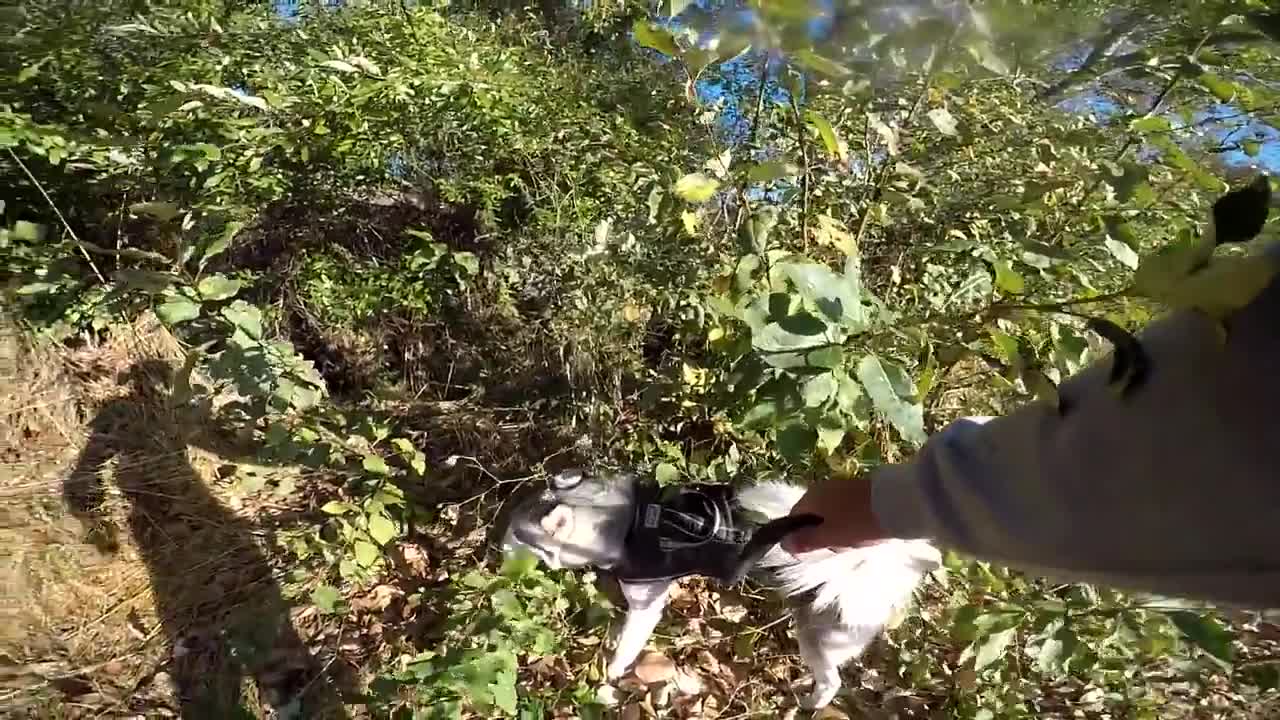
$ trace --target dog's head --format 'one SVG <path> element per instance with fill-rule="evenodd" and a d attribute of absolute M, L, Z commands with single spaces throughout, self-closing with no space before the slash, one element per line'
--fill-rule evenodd
<path fill-rule="evenodd" d="M 512 510 L 503 541 L 503 552 L 509 554 L 525 548 L 550 568 L 611 567 L 622 558 L 626 536 L 632 519 L 635 479 L 627 475 L 596 477 L 579 470 L 569 470 L 553 476 L 546 489 L 537 495 L 523 500 Z"/>

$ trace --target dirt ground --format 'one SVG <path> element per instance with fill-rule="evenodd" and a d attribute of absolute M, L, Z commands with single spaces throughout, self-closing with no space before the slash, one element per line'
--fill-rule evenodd
<path fill-rule="evenodd" d="M 296 468 L 265 468 L 235 461 L 236 438 L 217 436 L 216 425 L 187 408 L 177 409 L 164 388 L 182 363 L 178 341 L 152 321 L 142 320 L 104 345 L 33 347 L 6 323 L 0 333 L 0 565 L 0 713 L 8 717 L 254 717 L 273 710 L 284 716 L 322 717 L 333 705 L 330 675 L 346 664 L 334 661 L 331 645 L 308 603 L 292 604 L 283 592 L 272 523 L 292 512 L 287 499 L 246 493 L 243 488 L 290 477 L 290 486 L 305 481 Z"/>

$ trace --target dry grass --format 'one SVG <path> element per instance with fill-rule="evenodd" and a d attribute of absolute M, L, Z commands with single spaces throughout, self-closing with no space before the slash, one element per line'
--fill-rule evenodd
<path fill-rule="evenodd" d="M 245 695 L 252 713 L 286 702 L 307 687 L 315 697 L 315 660 L 307 649 L 305 629 L 296 628 L 275 575 L 269 516 L 235 492 L 236 465 L 222 458 L 236 438 L 218 435 L 205 416 L 169 402 L 166 378 L 182 364 L 179 343 L 152 319 L 142 319 L 104 344 L 72 349 L 31 346 L 7 323 L 0 325 L 0 417 L 0 589 L 0 703 L 17 716 L 52 717 L 188 714 L 197 706 L 213 716 L 229 716 L 232 709 L 214 710 Z"/>

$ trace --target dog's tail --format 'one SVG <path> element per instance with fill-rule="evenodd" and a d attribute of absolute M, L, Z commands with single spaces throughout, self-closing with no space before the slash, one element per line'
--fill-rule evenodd
<path fill-rule="evenodd" d="M 923 540 L 893 540 L 872 546 L 834 552 L 823 550 L 793 555 L 775 546 L 760 559 L 759 566 L 768 570 L 778 578 L 783 593 L 790 597 L 813 591 L 812 607 L 816 610 L 835 610 L 845 625 L 884 625 L 897 610 L 910 601 L 913 592 L 925 574 L 940 566 L 941 556 L 937 549 Z M 766 482 L 742 489 L 738 495 L 738 502 L 745 510 L 773 519 L 786 516 L 804 494 L 804 487 L 782 482 Z"/>

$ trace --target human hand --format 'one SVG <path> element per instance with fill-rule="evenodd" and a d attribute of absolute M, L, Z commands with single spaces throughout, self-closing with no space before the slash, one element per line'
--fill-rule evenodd
<path fill-rule="evenodd" d="M 791 511 L 790 515 L 813 514 L 824 519 L 820 525 L 797 529 L 782 540 L 783 549 L 793 554 L 828 548 L 858 547 L 877 543 L 888 538 L 873 514 L 871 500 L 871 481 L 866 478 L 836 479 L 829 478 L 811 486 Z"/>

